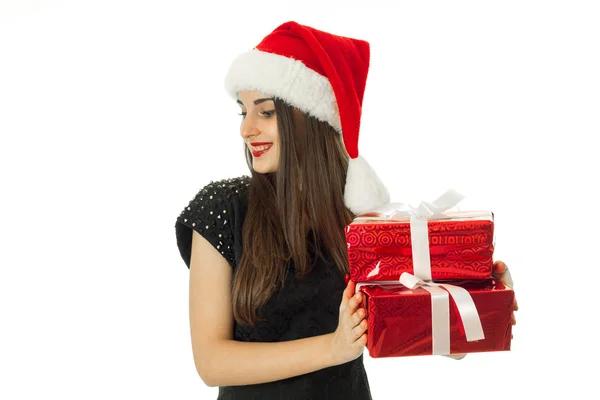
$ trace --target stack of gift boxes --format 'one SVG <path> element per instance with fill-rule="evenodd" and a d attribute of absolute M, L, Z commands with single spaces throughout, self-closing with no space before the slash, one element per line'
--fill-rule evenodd
<path fill-rule="evenodd" d="M 422 202 L 417 208 L 400 203 L 391 203 L 370 212 L 358 215 L 345 229 L 351 278 L 356 284 L 356 291 L 362 291 L 367 323 L 367 348 L 371 357 L 392 357 L 422 355 L 443 355 L 510 350 L 514 291 L 492 277 L 494 242 L 494 214 L 488 211 L 476 212 L 450 211 L 463 197 L 460 193 L 450 190 L 432 203 Z"/>

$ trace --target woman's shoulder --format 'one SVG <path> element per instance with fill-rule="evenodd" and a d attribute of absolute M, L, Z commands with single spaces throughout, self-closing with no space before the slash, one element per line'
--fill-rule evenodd
<path fill-rule="evenodd" d="M 206 202 L 210 203 L 219 196 L 223 196 L 227 199 L 234 197 L 239 197 L 240 194 L 247 190 L 248 185 L 249 187 L 251 176 L 243 175 L 238 177 L 221 179 L 221 180 L 212 181 L 204 186 L 197 192 L 196 197 L 200 201 L 204 201 L 204 197 L 206 196 Z"/>
<path fill-rule="evenodd" d="M 187 206 L 181 211 L 180 217 L 188 215 L 191 217 L 200 214 L 205 214 L 204 210 L 210 211 L 223 205 L 228 203 L 232 200 L 238 199 L 246 194 L 251 178 L 247 174 L 239 177 L 229 178 L 213 181 L 211 181 L 200 188 L 189 202 Z"/>
<path fill-rule="evenodd" d="M 219 207 L 224 204 L 227 204 L 244 196 L 247 192 L 248 187 L 250 183 L 250 177 L 243 174 L 243 176 L 212 181 L 199 189 L 186 208 L 182 211 L 182 215 L 186 214 L 186 211 L 192 211 L 197 214 L 204 210 L 212 210 Z"/>
<path fill-rule="evenodd" d="M 250 176 L 243 176 L 212 181 L 200 188 L 194 196 L 182 210 L 176 220 L 175 226 L 178 246 L 185 262 L 189 269 L 191 238 L 192 231 L 196 231 L 205 238 L 233 265 L 235 261 L 234 245 L 244 218 L 248 187 L 250 183 Z"/>

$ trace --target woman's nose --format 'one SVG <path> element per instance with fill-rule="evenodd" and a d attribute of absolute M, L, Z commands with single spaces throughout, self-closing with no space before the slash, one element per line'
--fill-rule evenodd
<path fill-rule="evenodd" d="M 243 119 L 240 129 L 241 136 L 245 139 L 249 138 L 250 137 L 258 135 L 260 133 L 253 121 L 252 118 L 247 116 L 247 117 Z"/>

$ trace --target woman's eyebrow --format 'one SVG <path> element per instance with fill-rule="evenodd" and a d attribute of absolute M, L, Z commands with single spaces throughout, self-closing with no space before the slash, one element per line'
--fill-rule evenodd
<path fill-rule="evenodd" d="M 270 101 L 268 100 L 274 101 L 274 98 L 262 98 L 260 99 L 254 100 L 253 104 L 257 105 L 266 101 Z M 243 104 L 241 100 L 237 99 L 237 103 L 243 106 Z"/>

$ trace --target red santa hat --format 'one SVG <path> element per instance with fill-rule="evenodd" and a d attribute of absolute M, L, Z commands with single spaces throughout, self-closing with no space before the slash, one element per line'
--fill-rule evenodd
<path fill-rule="evenodd" d="M 350 158 L 344 195 L 344 200 L 347 207 L 356 214 L 368 211 L 390 201 L 388 191 L 364 158 L 358 154 L 358 141 L 363 98 L 370 61 L 370 47 L 367 41 L 335 35 L 290 21 L 279 26 L 253 49 L 241 55 L 234 60 L 225 78 L 226 91 L 235 99 L 241 90 L 255 90 L 281 99 L 317 119 L 328 123 L 343 136 L 343 142 Z"/>

